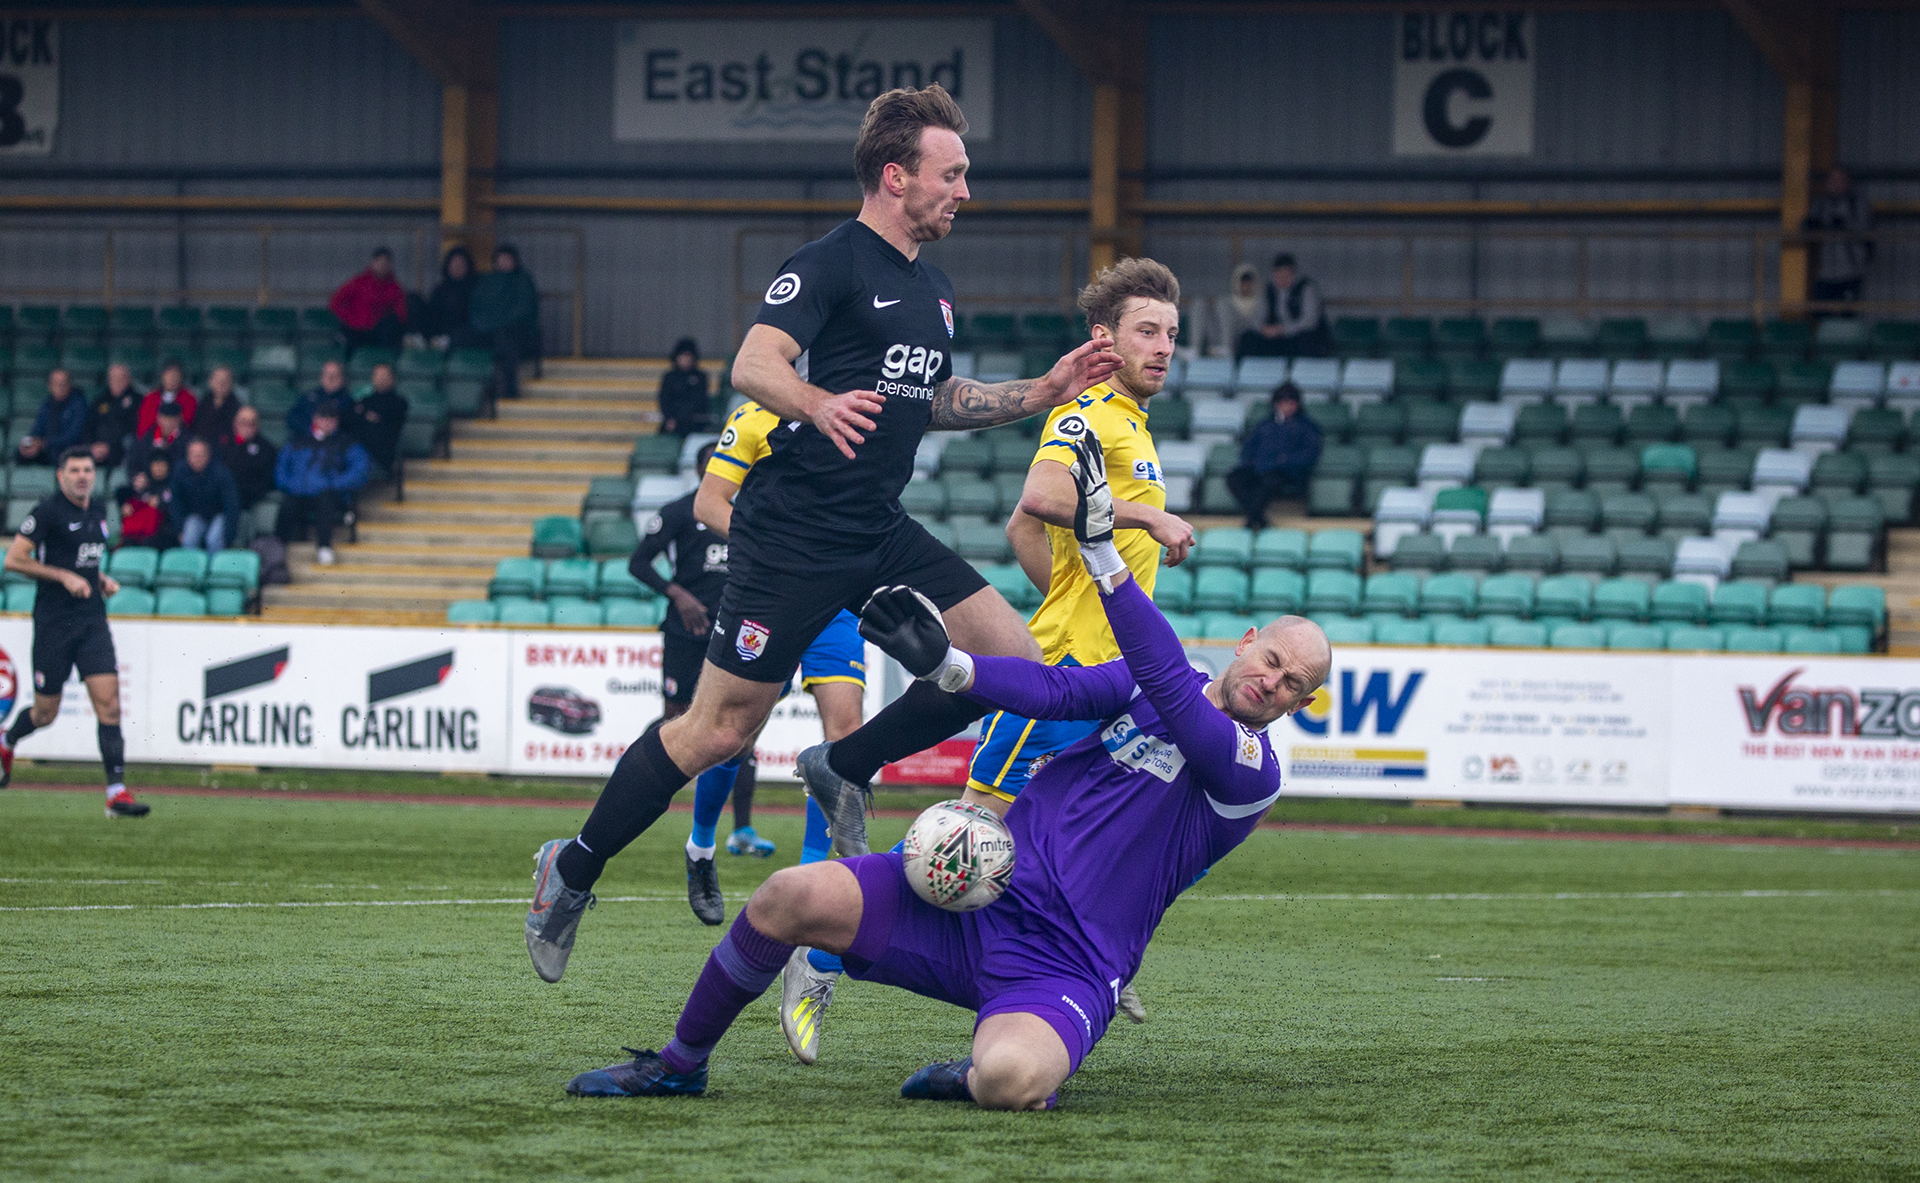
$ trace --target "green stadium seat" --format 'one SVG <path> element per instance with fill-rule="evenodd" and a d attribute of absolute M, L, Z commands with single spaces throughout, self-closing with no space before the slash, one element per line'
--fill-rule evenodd
<path fill-rule="evenodd" d="M 447 613 L 447 623 L 465 625 L 494 623 L 497 619 L 497 609 L 494 603 L 488 600 L 463 600 L 450 603 Z"/>
<path fill-rule="evenodd" d="M 1710 605 L 1710 619 L 1713 624 L 1760 626 L 1766 618 L 1769 587 L 1763 583 L 1741 580 L 1730 580 L 1720 584 L 1713 592 Z"/>
<path fill-rule="evenodd" d="M 1476 359 L 1488 343 L 1488 331 L 1486 322 L 1476 316 L 1439 319 L 1434 329 L 1433 346 L 1437 356 L 1450 360 Z"/>
<path fill-rule="evenodd" d="M 215 588 L 204 591 L 206 615 L 213 616 L 230 617 L 244 615 L 246 598 L 244 593 L 232 588 Z"/>
<path fill-rule="evenodd" d="M 1790 654 L 1837 655 L 1843 652 L 1841 639 L 1838 634 L 1817 628 L 1792 627 L 1784 630 L 1783 651 Z"/>
<path fill-rule="evenodd" d="M 1374 644 L 1414 647 L 1424 647 L 1432 644 L 1434 627 L 1432 622 L 1424 620 L 1396 619 L 1383 619 L 1375 622 Z"/>
<path fill-rule="evenodd" d="M 1905 525 L 1913 521 L 1914 490 L 1920 483 L 1920 457 L 1913 454 L 1871 455 L 1867 456 L 1868 474 L 1868 496 L 1878 501 L 1886 524 Z"/>
<path fill-rule="evenodd" d="M 629 477 L 644 474 L 670 475 L 677 472 L 681 442 L 673 435 L 640 435 L 636 440 L 629 457 Z"/>
<path fill-rule="evenodd" d="M 1858 494 L 1867 487 L 1869 476 L 1869 463 L 1866 455 L 1847 451 L 1835 451 L 1821 454 L 1815 458 L 1810 480 L 1810 488 L 1817 495 L 1826 496 Z"/>
<path fill-rule="evenodd" d="M 1343 357 L 1375 357 L 1380 352 L 1380 325 L 1378 319 L 1348 316 L 1336 318 L 1333 323 L 1332 332 L 1336 353 Z"/>
<path fill-rule="evenodd" d="M 33 609 L 38 590 L 37 581 L 6 585 L 4 592 L 4 611 L 11 613 L 30 613 Z"/>
<path fill-rule="evenodd" d="M 1558 536 L 1586 534 L 1598 529 L 1601 523 L 1601 500 L 1595 493 L 1576 490 L 1556 490 L 1546 494 L 1544 523 L 1547 530 Z"/>
<path fill-rule="evenodd" d="M 1887 605 L 1885 588 L 1878 586 L 1861 584 L 1834 587 L 1829 594 L 1826 616 L 1828 627 L 1855 626 L 1867 627 L 1875 636 L 1884 631 L 1887 621 Z"/>
<path fill-rule="evenodd" d="M 1242 613 L 1247 611 L 1250 588 L 1249 578 L 1243 569 L 1235 567 L 1205 567 L 1199 569 L 1195 578 L 1192 596 L 1193 609 L 1198 612 L 1223 612 Z"/>
<path fill-rule="evenodd" d="M 1541 339 L 1541 322 L 1535 318 L 1502 318 L 1494 320 L 1489 328 L 1488 351 L 1497 360 L 1530 357 L 1538 350 Z"/>
<path fill-rule="evenodd" d="M 1443 362 L 1423 357 L 1406 356 L 1396 361 L 1394 365 L 1393 390 L 1399 399 L 1438 400 L 1446 389 L 1448 376 L 1447 369 Z"/>
<path fill-rule="evenodd" d="M 1243 570 L 1251 566 L 1254 541 L 1252 532 L 1242 527 L 1218 527 L 1202 531 L 1190 553 L 1188 561 L 1199 567 L 1228 567 Z"/>
<path fill-rule="evenodd" d="M 1451 359 L 1446 362 L 1448 369 L 1448 391 L 1451 398 L 1463 402 L 1492 400 L 1497 396 L 1501 374 L 1501 361 L 1494 359 Z"/>
<path fill-rule="evenodd" d="M 1381 493 L 1388 488 L 1410 486 L 1416 481 L 1420 456 L 1420 449 L 1408 447 L 1371 447 L 1367 452 L 1366 471 L 1361 490 L 1361 506 L 1369 516 L 1375 511 Z"/>
<path fill-rule="evenodd" d="M 1878 360 L 1893 361 L 1920 358 L 1920 323 L 1884 320 L 1874 324 L 1868 334 L 1868 350 L 1871 357 Z"/>
<path fill-rule="evenodd" d="M 1480 452 L 1476 461 L 1474 476 L 1475 485 L 1488 490 L 1526 486 L 1530 467 L 1529 453 L 1523 449 L 1511 447 L 1489 447 Z"/>
<path fill-rule="evenodd" d="M 632 504 L 635 483 L 629 478 L 613 476 L 593 477 L 582 505 L 582 513 L 600 510 L 622 513 L 628 513 Z"/>
<path fill-rule="evenodd" d="M 159 590 L 153 614 L 163 617 L 199 617 L 207 615 L 207 600 L 203 594 L 181 587 L 167 587 Z"/>
<path fill-rule="evenodd" d="M 1491 626 L 1482 621 L 1454 620 L 1433 621 L 1432 643 L 1436 645 L 1479 648 L 1487 645 Z"/>
<path fill-rule="evenodd" d="M 1735 579 L 1760 581 L 1770 584 L 1786 580 L 1790 577 L 1789 558 L 1785 547 L 1772 540 L 1740 542 L 1732 561 L 1731 574 Z"/>
<path fill-rule="evenodd" d="M 1619 492 L 1609 492 L 1600 498 L 1601 524 L 1606 534 L 1616 540 L 1644 536 L 1650 532 L 1658 517 L 1659 503 L 1650 495 Z"/>
<path fill-rule="evenodd" d="M 990 480 L 969 475 L 955 474 L 944 478 L 946 489 L 947 511 L 950 515 L 983 518 L 998 518 L 1001 511 L 1001 491 Z"/>
<path fill-rule="evenodd" d="M 949 441 L 940 453 L 940 471 L 943 476 L 965 475 L 975 477 L 983 477 L 992 469 L 994 453 L 992 442 L 984 438 L 963 436 Z"/>
<path fill-rule="evenodd" d="M 996 563 L 982 566 L 979 570 L 990 586 L 1015 608 L 1024 611 L 1037 607 L 1041 599 L 1039 592 L 1027 578 L 1023 569 L 1014 563 Z M 1156 594 L 1159 588 L 1156 580 Z"/>
<path fill-rule="evenodd" d="M 159 565 L 160 554 L 156 549 L 140 546 L 126 546 L 113 553 L 108 565 L 108 573 L 124 587 L 141 588 L 151 588 Z"/>
<path fill-rule="evenodd" d="M 1724 631 L 1716 628 L 1693 625 L 1681 625 L 1667 628 L 1666 646 L 1669 651 L 1721 651 L 1726 648 Z"/>
<path fill-rule="evenodd" d="M 1375 625 L 1372 621 L 1360 618 L 1329 616 L 1318 621 L 1330 644 L 1336 645 L 1349 644 L 1372 644 L 1375 640 Z"/>
<path fill-rule="evenodd" d="M 1507 571 L 1542 576 L 1553 573 L 1559 566 L 1558 540 L 1550 535 L 1521 535 L 1510 539 L 1505 552 L 1504 566 Z"/>
<path fill-rule="evenodd" d="M 1321 429 L 1324 444 L 1329 445 L 1347 442 L 1352 436 L 1355 424 L 1351 410 L 1345 403 L 1332 399 L 1325 399 L 1304 404 L 1302 413 Z M 1154 428 L 1158 432 L 1160 407 L 1157 401 L 1154 405 Z"/>
<path fill-rule="evenodd" d="M 1405 432 L 1407 412 L 1404 402 L 1391 401 L 1362 404 L 1354 418 L 1353 436 L 1355 443 L 1372 448 L 1384 447 L 1398 442 Z"/>
<path fill-rule="evenodd" d="M 1189 613 L 1167 612 L 1163 614 L 1175 635 L 1183 640 L 1195 640 L 1203 638 L 1204 632 L 1201 619 Z"/>
<path fill-rule="evenodd" d="M 1419 611 L 1423 616 L 1445 615 L 1466 617 L 1474 614 L 1477 603 L 1477 581 L 1470 575 L 1448 573 L 1432 575 L 1421 584 L 1419 596 Z"/>
<path fill-rule="evenodd" d="M 1184 399 L 1174 396 L 1164 396 L 1155 399 L 1152 405 L 1152 430 L 1157 439 L 1162 441 L 1173 440 L 1184 440 L 1190 432 L 1192 419 L 1192 406 Z"/>
<path fill-rule="evenodd" d="M 1607 648 L 1614 650 L 1660 650 L 1666 648 L 1666 635 L 1664 630 L 1658 626 L 1637 624 L 1618 624 L 1607 632 Z"/>
<path fill-rule="evenodd" d="M 1364 613 L 1385 613 L 1406 616 L 1414 615 L 1419 608 L 1421 580 L 1410 574 L 1395 572 L 1374 574 L 1366 578 L 1361 604 Z"/>
<path fill-rule="evenodd" d="M 596 559 L 624 558 L 638 547 L 639 540 L 637 528 L 629 515 L 595 521 L 586 531 L 587 554 Z"/>
<path fill-rule="evenodd" d="M 514 598 L 537 599 L 544 595 L 546 564 L 534 558 L 504 558 L 499 561 L 489 585 L 489 598 L 495 600 Z"/>
<path fill-rule="evenodd" d="M 1537 622 L 1503 622 L 1494 625 L 1490 630 L 1488 644 L 1495 648 L 1544 648 L 1548 646 L 1549 634 L 1547 626 Z"/>
<path fill-rule="evenodd" d="M 1412 403 L 1408 408 L 1405 433 L 1405 438 L 1409 446 L 1418 447 L 1436 443 L 1453 443 L 1458 439 L 1461 414 L 1460 404 L 1446 401 L 1433 400 Z"/>
<path fill-rule="evenodd" d="M 1516 414 L 1513 443 L 1537 448 L 1546 445 L 1554 445 L 1564 442 L 1571 426 L 1566 408 L 1556 403 L 1545 402 L 1522 406 Z"/>
<path fill-rule="evenodd" d="M 1777 362 L 1791 362 L 1804 358 L 1812 347 L 1814 330 L 1809 322 L 1771 319 L 1761 325 L 1759 348 L 1764 357 Z"/>
<path fill-rule="evenodd" d="M 1542 579 L 1535 589 L 1534 613 L 1538 616 L 1561 616 L 1576 619 L 1584 619 L 1590 615 L 1593 590 L 1593 582 L 1579 575 L 1560 575 Z"/>
<path fill-rule="evenodd" d="M 1402 537 L 1398 542 L 1391 557 L 1391 567 L 1396 572 L 1431 572 L 1444 569 L 1448 564 L 1448 553 L 1444 538 L 1431 534 L 1415 534 Z"/>
<path fill-rule="evenodd" d="M 1594 587 L 1591 608 L 1591 616 L 1597 620 L 1636 621 L 1648 619 L 1651 609 L 1651 590 L 1645 581 L 1631 578 L 1607 579 Z"/>
<path fill-rule="evenodd" d="M 1669 442 L 1678 436 L 1681 426 L 1679 413 L 1673 407 L 1657 403 L 1646 403 L 1635 406 L 1628 414 L 1624 426 L 1624 436 L 1627 443 L 1641 445 Z"/>
<path fill-rule="evenodd" d="M 1710 611 L 1710 594 L 1704 585 L 1688 581 L 1667 581 L 1656 586 L 1653 590 L 1650 607 L 1651 620 L 1662 622 L 1702 624 L 1708 622 Z"/>
<path fill-rule="evenodd" d="M 1639 464 L 1643 486 L 1649 491 L 1662 490 L 1683 491 L 1692 485 L 1696 475 L 1698 464 L 1695 449 L 1688 444 L 1664 443 L 1650 444 L 1641 449 Z"/>
<path fill-rule="evenodd" d="M 555 626 L 599 628 L 605 623 L 605 612 L 599 604 L 575 597 L 559 597 L 550 599 L 547 604 L 551 614 L 551 621 Z"/>
<path fill-rule="evenodd" d="M 546 565 L 545 594 L 550 600 L 565 597 L 590 600 L 598 597 L 599 564 L 588 558 L 565 558 L 552 560 Z"/>
<path fill-rule="evenodd" d="M 954 551 L 963 558 L 976 563 L 997 563 L 1011 560 L 1012 552 L 1002 526 L 991 522 L 961 518 L 952 523 L 955 534 Z"/>
<path fill-rule="evenodd" d="M 546 625 L 551 623 L 551 609 L 546 603 L 517 597 L 509 597 L 497 601 L 498 619 L 501 624 L 530 625 Z"/>
<path fill-rule="evenodd" d="M 600 561 L 599 588 L 599 598 L 604 602 L 612 599 L 645 600 L 655 598 L 654 591 L 632 575 L 625 557 L 604 559 Z"/>
<path fill-rule="evenodd" d="M 1790 361 L 1780 366 L 1775 398 L 1782 405 L 1797 406 L 1825 402 L 1831 382 L 1833 367 L 1828 361 Z"/>
<path fill-rule="evenodd" d="M 1576 407 L 1572 416 L 1569 439 L 1575 446 L 1604 445 L 1611 446 L 1619 442 L 1625 432 L 1625 422 L 1619 407 L 1606 403 L 1591 403 Z"/>
<path fill-rule="evenodd" d="M 1304 609 L 1306 597 L 1306 578 L 1301 572 L 1288 568 L 1259 568 L 1253 573 L 1248 607 L 1254 612 L 1273 615 L 1298 614 Z"/>
<path fill-rule="evenodd" d="M 1157 574 L 1152 600 L 1162 611 L 1191 612 L 1193 602 L 1194 574 L 1190 567 L 1184 565 L 1180 567 L 1161 569 Z"/>
<path fill-rule="evenodd" d="M 1649 351 L 1649 326 L 1642 317 L 1604 318 L 1597 327 L 1595 343 L 1600 356 L 1615 360 L 1641 357 Z"/>
<path fill-rule="evenodd" d="M 937 479 L 933 480 L 911 480 L 903 489 L 900 495 L 901 506 L 910 516 L 939 518 L 946 514 L 948 501 L 945 483 Z"/>
<path fill-rule="evenodd" d="M 152 592 L 140 587 L 123 586 L 121 590 L 108 598 L 105 605 L 110 616 L 145 616 L 154 615 L 156 608 L 156 599 Z"/>
<path fill-rule="evenodd" d="M 1323 448 L 1320 459 L 1309 482 L 1308 497 L 1308 512 L 1317 516 L 1351 516 L 1355 511 L 1355 503 L 1366 462 L 1366 453 L 1356 446 L 1328 445 Z"/>
<path fill-rule="evenodd" d="M 1798 626 L 1808 628 L 1820 628 L 1826 621 L 1826 591 L 1818 585 L 1802 583 L 1780 583 L 1769 592 L 1765 622 L 1770 626 Z"/>
<path fill-rule="evenodd" d="M 1555 649 L 1603 649 L 1609 646 L 1609 632 L 1603 625 L 1575 623 L 1558 625 L 1551 630 L 1548 644 Z"/>
<path fill-rule="evenodd" d="M 533 527 L 530 553 L 537 558 L 565 558 L 580 554 L 584 545 L 584 533 L 580 521 L 572 517 L 548 516 L 536 520 Z"/>
<path fill-rule="evenodd" d="M 1361 570 L 1364 558 L 1364 540 L 1358 531 L 1344 529 L 1317 530 L 1310 536 L 1306 564 L 1309 570 L 1332 569 L 1356 572 Z"/>
<path fill-rule="evenodd" d="M 1712 500 L 1703 495 L 1682 493 L 1670 494 L 1657 497 L 1656 528 L 1662 538 L 1677 542 L 1681 538 L 1705 535 L 1710 532 L 1714 505 Z"/>
<path fill-rule="evenodd" d="M 1736 441 L 1740 446 L 1757 448 L 1784 447 L 1789 443 L 1793 415 L 1790 409 L 1778 406 L 1749 405 L 1740 407 L 1736 415 Z"/>
<path fill-rule="evenodd" d="M 1779 653 L 1783 651 L 1784 638 L 1780 630 L 1759 628 L 1733 627 L 1726 631 L 1725 648 L 1727 652 L 1748 653 Z"/>
<path fill-rule="evenodd" d="M 1359 612 L 1362 596 L 1362 581 L 1360 576 L 1352 571 L 1333 569 L 1315 569 L 1308 574 L 1305 608 L 1309 614 L 1332 613 L 1353 614 Z"/>
<path fill-rule="evenodd" d="M 1588 450 L 1585 454 L 1585 482 L 1588 491 L 1600 494 L 1631 491 L 1637 483 L 1640 473 L 1640 454 L 1633 449 L 1601 447 Z"/>
<path fill-rule="evenodd" d="M 650 628 L 659 627 L 669 606 L 665 600 L 605 599 L 603 594 L 603 606 L 606 627 L 635 628 Z"/>
<path fill-rule="evenodd" d="M 1391 358 L 1424 357 L 1430 348 L 1433 332 L 1432 322 L 1426 318 L 1394 317 L 1387 320 L 1382 327 L 1380 341 L 1383 351 Z"/>
<path fill-rule="evenodd" d="M 1258 532 L 1255 536 L 1251 556 L 1251 564 L 1254 569 L 1279 568 L 1303 570 L 1307 564 L 1308 536 L 1303 530 L 1270 528 Z"/>
<path fill-rule="evenodd" d="M 197 591 L 204 582 L 209 564 L 209 553 L 199 548 L 175 547 L 162 553 L 152 584 L 157 589 L 178 588 Z"/>
<path fill-rule="evenodd" d="M 1735 318 L 1718 318 L 1708 324 L 1704 345 L 1707 355 L 1725 362 L 1745 359 L 1750 356 L 1757 342 L 1758 334 L 1756 326 L 1751 320 Z"/>
<path fill-rule="evenodd" d="M 251 550 L 229 549 L 213 554 L 206 573 L 205 586 L 209 589 L 224 589 L 237 590 L 250 598 L 260 587 L 261 563 L 259 554 Z"/>
<path fill-rule="evenodd" d="M 1535 582 L 1527 576 L 1518 574 L 1491 575 L 1483 580 L 1478 589 L 1478 611 L 1481 616 L 1506 615 L 1517 617 L 1530 616 L 1533 611 Z"/>
<path fill-rule="evenodd" d="M 1249 615 L 1229 613 L 1208 613 L 1199 617 L 1201 639 L 1238 642 L 1250 629 L 1258 630 L 1264 623 Z"/>
<path fill-rule="evenodd" d="M 1550 497 L 1556 492 L 1569 490 L 1583 479 L 1585 468 L 1585 456 L 1579 450 L 1557 446 L 1533 447 L 1530 453 L 1530 485 L 1544 489 Z"/>
<path fill-rule="evenodd" d="M 1883 502 L 1872 497 L 1835 498 L 1828 503 L 1829 514 L 1824 566 L 1831 570 L 1867 571 L 1873 568 L 1879 554 L 1881 537 L 1887 518 L 1883 516 Z"/>

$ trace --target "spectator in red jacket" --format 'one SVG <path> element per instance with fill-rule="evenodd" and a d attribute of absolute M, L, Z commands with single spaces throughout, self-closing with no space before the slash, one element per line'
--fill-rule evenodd
<path fill-rule="evenodd" d="M 149 392 L 141 402 L 135 434 L 143 438 L 152 435 L 160 408 L 164 405 L 179 405 L 183 425 L 191 427 L 196 414 L 198 403 L 197 397 L 185 384 L 182 363 L 169 358 L 163 365 L 160 386 Z"/>
<path fill-rule="evenodd" d="M 391 252 L 383 246 L 374 250 L 367 268 L 341 285 L 330 299 L 329 307 L 342 326 L 345 343 L 349 353 L 366 345 L 397 349 L 406 330 L 407 303 L 404 291 L 394 278 Z"/>

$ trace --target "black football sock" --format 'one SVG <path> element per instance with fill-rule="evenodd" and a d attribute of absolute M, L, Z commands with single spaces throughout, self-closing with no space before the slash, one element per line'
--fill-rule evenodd
<path fill-rule="evenodd" d="M 673 797 L 691 778 L 676 766 L 659 739 L 660 723 L 654 724 L 622 755 L 576 840 L 563 849 L 556 860 L 556 867 L 569 889 L 587 890 L 596 882 L 608 861 L 652 825 L 666 810 Z"/>
<path fill-rule="evenodd" d="M 99 750 L 102 758 L 107 786 L 124 785 L 125 747 L 121 725 L 99 724 L 97 728 Z"/>
<path fill-rule="evenodd" d="M 757 764 L 751 754 L 741 760 L 732 786 L 732 799 L 735 829 L 749 829 L 752 825 L 752 802 L 757 783 Z"/>
<path fill-rule="evenodd" d="M 15 746 L 36 730 L 38 725 L 32 719 L 30 706 L 21 709 L 6 732 L 6 741 L 9 746 Z"/>
<path fill-rule="evenodd" d="M 954 736 L 987 713 L 987 709 L 962 696 L 941 691 L 933 683 L 916 681 L 904 694 L 853 733 L 833 744 L 828 752 L 828 764 L 837 774 L 858 785 L 868 785 L 884 764 L 904 758 Z"/>

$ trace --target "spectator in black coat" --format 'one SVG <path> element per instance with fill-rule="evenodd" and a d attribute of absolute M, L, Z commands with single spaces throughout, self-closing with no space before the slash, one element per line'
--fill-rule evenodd
<path fill-rule="evenodd" d="M 200 400 L 190 431 L 190 436 L 205 439 L 217 445 L 230 436 L 234 417 L 242 403 L 236 392 L 233 374 L 227 366 L 217 366 L 208 375 L 206 396 Z"/>
<path fill-rule="evenodd" d="M 375 464 L 390 471 L 394 464 L 401 435 L 410 410 L 408 400 L 397 392 L 394 368 L 381 363 L 372 370 L 370 391 L 349 408 L 348 430 L 352 437 L 360 443 Z"/>
<path fill-rule="evenodd" d="M 318 405 L 328 402 L 338 405 L 348 403 L 352 399 L 346 384 L 345 364 L 337 360 L 329 360 L 323 364 L 317 386 L 299 396 L 289 408 L 286 417 L 289 440 L 303 438 L 309 434 L 313 415 Z"/>
<path fill-rule="evenodd" d="M 242 406 L 236 414 L 232 439 L 220 447 L 221 463 L 233 474 L 242 510 L 251 509 L 269 492 L 275 488 L 276 446 L 259 435 L 259 412 L 251 406 Z"/>
<path fill-rule="evenodd" d="M 181 546 L 216 552 L 223 550 L 237 528 L 241 512 L 237 488 L 233 476 L 215 457 L 212 444 L 204 438 L 194 438 L 186 446 L 186 463 L 172 472 L 169 483 L 170 499 L 167 505 L 169 523 Z"/>
<path fill-rule="evenodd" d="M 1319 286 L 1314 279 L 1299 274 L 1294 255 L 1283 253 L 1274 257 L 1270 280 L 1266 287 L 1262 324 L 1243 333 L 1237 351 L 1240 356 L 1318 357 L 1331 355 L 1333 343 Z"/>
<path fill-rule="evenodd" d="M 672 367 L 660 380 L 658 402 L 661 418 L 660 433 L 683 437 L 711 430 L 711 407 L 707 375 L 699 366 L 697 343 L 689 337 L 680 339 L 673 348 Z"/>
<path fill-rule="evenodd" d="M 466 344 L 469 324 L 469 302 L 475 280 L 472 256 L 464 246 L 455 246 L 447 252 L 443 260 L 442 276 L 426 302 L 421 330 L 433 348 L 444 350 Z"/>
<path fill-rule="evenodd" d="M 1248 528 L 1257 529 L 1267 526 L 1266 505 L 1276 497 L 1301 497 L 1321 452 L 1322 434 L 1317 424 L 1301 412 L 1300 391 L 1289 381 L 1276 388 L 1271 397 L 1273 416 L 1252 429 L 1243 445 L 1239 465 L 1226 477 L 1229 487 L 1242 507 Z"/>
<path fill-rule="evenodd" d="M 186 440 L 183 431 L 184 409 L 176 402 L 159 407 L 151 434 L 136 439 L 127 452 L 127 470 L 129 474 L 150 473 L 152 458 L 157 455 L 164 456 L 174 469 L 180 466 Z"/>
<path fill-rule="evenodd" d="M 468 324 L 477 344 L 493 350 L 500 397 L 518 398 L 518 368 L 522 358 L 539 355 L 538 293 L 534 280 L 521 263 L 516 247 L 502 243 L 493 254 L 493 270 L 476 281 L 468 302 Z"/>
<path fill-rule="evenodd" d="M 41 404 L 28 434 L 20 439 L 17 449 L 19 462 L 26 464 L 49 464 L 66 449 L 82 443 L 87 432 L 89 411 L 85 398 L 75 390 L 66 369 L 54 369 L 46 376 L 48 399 Z"/>
<path fill-rule="evenodd" d="M 107 470 L 120 465 L 136 430 L 139 408 L 144 395 L 135 387 L 130 367 L 122 363 L 115 363 L 107 370 L 106 389 L 94 401 L 89 412 L 86 439 L 98 469 Z"/>

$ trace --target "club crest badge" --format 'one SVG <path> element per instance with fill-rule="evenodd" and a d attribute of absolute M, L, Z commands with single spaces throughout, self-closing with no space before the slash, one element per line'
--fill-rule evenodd
<path fill-rule="evenodd" d="M 736 652 L 741 660 L 747 662 L 755 660 L 764 653 L 770 636 L 770 630 L 762 624 L 749 620 L 743 620 L 738 630 L 735 639 Z"/>
<path fill-rule="evenodd" d="M 947 301 L 943 299 L 939 301 L 946 330 L 950 339 L 955 336 L 955 323 L 952 305 Z"/>

